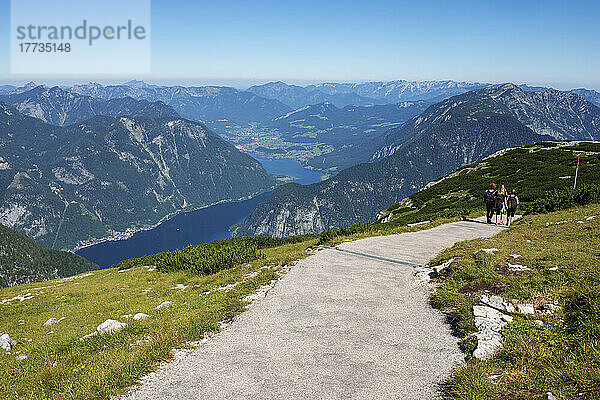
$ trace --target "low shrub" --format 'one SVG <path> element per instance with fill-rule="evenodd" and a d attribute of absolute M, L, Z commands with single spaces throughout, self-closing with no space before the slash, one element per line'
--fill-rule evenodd
<path fill-rule="evenodd" d="M 570 207 L 595 203 L 600 203 L 600 185 L 594 184 L 583 184 L 576 189 L 570 188 L 557 189 L 546 192 L 543 196 L 524 206 L 524 210 L 525 214 L 541 214 L 570 208 Z"/>

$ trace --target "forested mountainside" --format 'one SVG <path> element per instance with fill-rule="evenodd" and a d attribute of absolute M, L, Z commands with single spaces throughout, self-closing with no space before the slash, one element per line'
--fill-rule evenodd
<path fill-rule="evenodd" d="M 46 280 L 70 276 L 98 268 L 96 265 L 79 256 L 72 253 L 44 248 L 34 240 L 21 233 L 0 224 L 0 287 L 16 286 L 37 281 Z"/>
<path fill-rule="evenodd" d="M 49 125 L 38 119 L 23 115 L 13 108 L 0 103 L 0 139 L 2 146 L 0 153 L 0 223 L 27 234 L 45 246 L 58 249 L 71 249 L 81 242 L 97 239 L 119 232 L 153 225 L 167 216 L 182 210 L 189 210 L 225 200 L 242 198 L 272 189 L 275 181 L 256 160 L 238 150 L 201 124 L 180 118 L 118 117 L 97 116 L 84 122 L 64 127 Z"/>
<path fill-rule="evenodd" d="M 360 220 L 372 220 L 378 211 L 386 208 L 418 190 L 430 181 L 440 177 L 464 165 L 478 161 L 504 148 L 553 139 L 552 137 L 539 135 L 523 123 L 501 102 L 497 101 L 485 89 L 470 92 L 431 106 L 421 115 L 412 119 L 387 137 L 388 145 L 380 150 L 378 155 L 383 158 L 376 162 L 360 164 L 342 171 L 333 177 L 322 182 L 306 186 L 287 184 L 277 189 L 271 197 L 257 207 L 244 223 L 239 232 L 280 236 L 316 232 L 328 228 L 351 224 Z M 503 91 L 502 86 L 498 86 L 496 90 Z"/>

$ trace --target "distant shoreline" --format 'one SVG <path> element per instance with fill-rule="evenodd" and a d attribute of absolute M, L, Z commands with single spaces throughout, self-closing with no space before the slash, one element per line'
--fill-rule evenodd
<path fill-rule="evenodd" d="M 69 251 L 75 253 L 86 248 L 92 247 L 107 242 L 114 242 L 126 240 L 130 238 L 137 233 L 154 229 L 163 223 L 179 215 L 193 212 L 215 206 L 221 204 L 239 202 L 249 200 L 262 194 L 269 193 L 276 188 L 272 187 L 268 190 L 254 193 L 247 196 L 236 199 L 224 199 L 213 203 L 198 207 L 180 210 L 166 215 L 154 224 L 142 227 L 131 227 L 124 231 L 111 233 L 113 234 L 87 242 L 82 242 Z"/>

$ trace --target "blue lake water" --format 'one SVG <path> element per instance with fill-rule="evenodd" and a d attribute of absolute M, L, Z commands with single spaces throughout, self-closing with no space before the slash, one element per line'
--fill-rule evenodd
<path fill-rule="evenodd" d="M 102 267 L 108 267 L 126 259 L 159 252 L 180 249 L 187 246 L 224 238 L 230 237 L 229 228 L 234 224 L 241 223 L 252 211 L 257 205 L 268 197 L 271 193 L 265 193 L 248 200 L 225 203 L 190 212 L 180 214 L 164 222 L 153 229 L 139 232 L 127 239 L 116 241 L 108 241 L 84 248 L 75 252 Z M 323 173 L 305 169 L 297 161 L 288 159 L 271 160 L 255 157 L 265 168 L 269 173 L 290 176 L 297 182 L 303 184 L 308 184 L 320 181 Z"/>
<path fill-rule="evenodd" d="M 261 163 L 266 170 L 268 172 L 272 174 L 285 175 L 294 179 L 292 181 L 305 185 L 321 181 L 323 173 L 319 171 L 311 170 L 304 168 L 297 160 L 289 159 L 269 159 L 258 157 L 253 155 L 253 157 Z"/>

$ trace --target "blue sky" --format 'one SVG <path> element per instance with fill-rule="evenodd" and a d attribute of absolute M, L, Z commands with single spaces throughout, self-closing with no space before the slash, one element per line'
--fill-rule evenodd
<path fill-rule="evenodd" d="M 152 74 L 136 76 L 14 76 L 9 74 L 9 0 L 0 0 L 0 82 L 35 80 L 42 82 L 68 82 L 75 79 L 111 82 L 134 78 L 163 83 L 248 85 L 271 80 L 292 82 L 390 80 L 394 79 L 423 80 L 449 79 L 486 82 L 510 82 L 546 85 L 561 88 L 582 87 L 600 89 L 600 30 L 597 26 L 600 13 L 600 1 L 485 1 L 322 1 L 180 1 L 152 0 Z"/>

